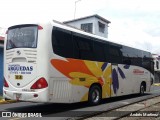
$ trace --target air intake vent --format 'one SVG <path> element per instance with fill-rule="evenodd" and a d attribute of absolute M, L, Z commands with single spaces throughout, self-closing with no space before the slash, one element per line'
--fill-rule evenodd
<path fill-rule="evenodd" d="M 28 62 L 32 63 L 36 62 L 37 58 L 37 50 L 24 50 L 26 57 L 28 61 Z"/>
<path fill-rule="evenodd" d="M 15 51 L 13 50 L 9 51 L 7 51 L 6 54 L 6 60 L 12 60 L 13 56 Z"/>

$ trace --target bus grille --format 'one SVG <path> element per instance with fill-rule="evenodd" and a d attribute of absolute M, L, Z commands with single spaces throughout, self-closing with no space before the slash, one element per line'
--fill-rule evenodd
<path fill-rule="evenodd" d="M 71 84 L 66 80 L 55 80 L 53 83 L 53 98 L 59 99 L 57 98 L 70 98 L 71 92 Z"/>

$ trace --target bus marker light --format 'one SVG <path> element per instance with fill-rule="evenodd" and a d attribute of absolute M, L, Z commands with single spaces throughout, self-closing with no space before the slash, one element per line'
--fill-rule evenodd
<path fill-rule="evenodd" d="M 43 28 L 44 27 L 38 26 L 38 30 L 42 30 Z"/>
<path fill-rule="evenodd" d="M 38 97 L 38 94 L 35 94 L 32 96 L 37 97 Z"/>

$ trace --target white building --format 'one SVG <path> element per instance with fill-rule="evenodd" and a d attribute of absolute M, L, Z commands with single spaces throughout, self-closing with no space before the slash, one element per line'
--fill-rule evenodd
<path fill-rule="evenodd" d="M 160 55 L 156 54 L 152 54 L 152 56 L 154 60 L 154 64 L 155 78 L 155 83 L 160 83 Z"/>
<path fill-rule="evenodd" d="M 102 37 L 108 38 L 108 24 L 111 23 L 111 22 L 100 16 L 96 14 L 96 15 L 89 16 L 85 17 L 72 20 L 63 22 L 63 23 L 79 29 L 81 29 L 85 31 L 90 33 L 95 34 Z"/>

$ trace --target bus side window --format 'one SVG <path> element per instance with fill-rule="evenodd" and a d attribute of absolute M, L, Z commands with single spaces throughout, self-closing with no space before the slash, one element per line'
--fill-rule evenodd
<path fill-rule="evenodd" d="M 139 50 L 132 48 L 133 49 L 129 48 L 131 47 L 123 46 L 122 50 L 123 56 L 123 64 L 133 65 L 138 66 L 142 66 L 142 55 L 141 51 L 137 51 Z"/>
<path fill-rule="evenodd" d="M 73 48 L 72 35 L 70 31 L 67 31 L 60 28 L 54 28 L 52 34 L 52 44 L 54 53 L 63 57 L 69 58 L 73 58 L 74 57 L 73 54 Z"/>
<path fill-rule="evenodd" d="M 105 58 L 104 47 L 104 43 L 100 42 L 94 41 L 94 51 L 95 61 L 98 61 L 105 62 Z"/>
<path fill-rule="evenodd" d="M 160 62 L 156 61 L 156 66 L 158 70 L 159 68 L 159 63 Z"/>
<path fill-rule="evenodd" d="M 123 64 L 131 65 L 131 60 L 129 59 L 125 60 L 123 60 Z"/>
<path fill-rule="evenodd" d="M 75 49 L 77 50 L 75 50 L 78 55 L 74 55 L 77 56 L 78 59 L 89 60 L 94 60 L 93 47 L 93 42 L 88 38 L 80 34 L 74 33 L 73 36 L 73 40 L 75 44 L 76 48 Z"/>
<path fill-rule="evenodd" d="M 147 52 L 143 52 L 143 56 L 142 60 L 143 58 L 142 63 L 142 67 L 143 67 L 148 70 L 151 71 L 151 58 L 149 53 Z"/>
<path fill-rule="evenodd" d="M 154 73 L 154 62 L 152 58 L 150 60 L 151 64 L 150 69 L 151 67 L 151 73 L 155 74 Z"/>
<path fill-rule="evenodd" d="M 110 60 L 109 47 L 109 43 L 107 41 L 104 45 L 104 51 L 105 61 L 111 63 L 113 61 Z"/>
<path fill-rule="evenodd" d="M 121 64 L 122 62 L 122 53 L 120 49 L 121 49 L 121 46 L 117 45 L 114 45 L 110 44 L 109 49 L 110 61 L 113 63 L 117 63 Z"/>

